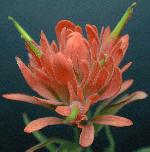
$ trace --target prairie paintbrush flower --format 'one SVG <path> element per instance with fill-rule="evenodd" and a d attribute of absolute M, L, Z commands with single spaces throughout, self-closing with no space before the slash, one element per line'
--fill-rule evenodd
<path fill-rule="evenodd" d="M 119 100 L 119 102 L 112 104 L 112 100 L 126 90 L 132 85 L 133 80 L 129 80 L 123 81 L 122 76 L 125 71 L 129 68 L 132 63 L 130 62 L 122 68 L 118 67 L 123 58 L 127 50 L 129 42 L 129 35 L 120 36 L 121 31 L 131 15 L 132 15 L 134 3 L 127 10 L 114 30 L 111 31 L 110 27 L 102 28 L 100 34 L 96 26 L 88 24 L 86 26 L 87 38 L 84 37 L 81 27 L 68 20 L 62 20 L 58 22 L 55 28 L 58 44 L 58 46 L 55 41 L 49 43 L 43 31 L 42 33 L 39 46 L 12 17 L 9 17 L 13 22 L 16 27 L 25 41 L 29 56 L 29 66 L 25 65 L 20 58 L 16 57 L 16 61 L 23 76 L 30 88 L 40 95 L 41 97 L 30 96 L 20 93 L 5 94 L 2 96 L 8 99 L 22 101 L 42 106 L 53 110 L 60 114 L 61 118 L 51 117 L 40 118 L 31 122 L 26 126 L 25 131 L 29 133 L 36 131 L 50 125 L 66 124 L 70 125 L 74 125 L 81 129 L 82 129 L 80 136 L 80 146 L 87 147 L 91 145 L 94 139 L 94 124 L 109 125 L 118 127 L 129 126 L 133 124 L 129 119 L 114 115 L 117 111 L 125 105 L 137 99 L 144 99 L 147 95 L 143 91 L 138 91 L 130 95 L 124 97 Z M 104 107 L 99 111 L 99 107 L 91 118 L 86 114 L 90 111 L 90 107 L 99 102 L 103 103 Z"/>

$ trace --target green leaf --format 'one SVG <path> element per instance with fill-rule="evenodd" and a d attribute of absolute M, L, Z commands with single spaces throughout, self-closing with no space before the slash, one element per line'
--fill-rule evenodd
<path fill-rule="evenodd" d="M 21 35 L 21 39 L 22 37 L 28 45 L 29 45 L 31 49 L 35 54 L 37 57 L 40 57 L 42 53 L 41 52 L 38 48 L 39 47 L 36 47 L 35 43 L 34 45 L 34 40 L 32 38 L 25 30 L 13 17 L 9 16 L 8 15 L 8 19 L 13 22 L 14 25 L 18 31 Z"/>
<path fill-rule="evenodd" d="M 104 101 L 101 102 L 100 105 L 98 105 L 93 115 L 93 118 L 97 116 L 98 114 L 99 116 L 99 113 L 103 110 L 101 109 L 105 109 L 103 108 L 108 105 L 108 102 L 104 100 Z"/>
<path fill-rule="evenodd" d="M 144 92 L 142 91 L 137 91 L 133 93 L 127 96 L 126 96 L 123 98 L 117 101 L 117 103 L 110 105 L 106 106 L 100 113 L 101 114 L 115 114 L 122 108 L 126 105 L 134 101 L 139 100 L 145 99 L 148 95 Z"/>
<path fill-rule="evenodd" d="M 48 138 L 39 131 L 34 132 L 32 133 L 34 136 L 40 143 L 34 146 L 25 152 L 34 152 L 34 151 L 45 147 L 51 152 L 55 152 L 57 148 L 56 149 L 55 143 L 58 144 L 63 145 L 61 146 L 68 150 L 73 152 L 79 152 L 81 151 L 81 147 L 77 144 L 75 144 L 69 141 L 63 139 L 57 138 Z M 26 125 L 30 122 L 30 121 L 27 115 L 25 114 L 23 114 L 23 119 Z"/>
<path fill-rule="evenodd" d="M 39 144 L 38 144 L 27 150 L 25 151 L 28 152 L 33 152 L 39 149 L 43 148 L 47 146 L 47 144 L 49 144 L 51 140 L 49 139 L 48 139 L 44 141 Z M 53 151 L 52 150 L 52 152 L 53 152 Z"/>
<path fill-rule="evenodd" d="M 93 152 L 93 151 L 90 147 L 86 149 L 85 152 Z"/>
<path fill-rule="evenodd" d="M 74 144 L 70 144 L 72 143 L 68 144 L 65 144 L 60 147 L 58 151 L 59 152 L 81 152 L 82 147 L 81 149 L 80 145 Z"/>
<path fill-rule="evenodd" d="M 65 149 L 73 152 L 80 152 L 81 148 L 76 144 L 73 143 L 69 141 L 63 140 L 65 139 L 55 138 L 50 138 L 46 140 L 41 143 L 34 146 L 27 150 L 26 152 L 33 152 L 40 149 L 45 147 L 49 144 L 55 143 L 58 144 L 63 145 L 63 147 L 67 148 Z M 56 151 L 51 151 L 53 152 L 57 151 L 55 150 Z"/>
<path fill-rule="evenodd" d="M 77 143 L 78 143 L 79 137 L 79 131 L 77 127 L 75 126 L 73 127 L 74 135 L 74 142 Z"/>
<path fill-rule="evenodd" d="M 137 152 L 150 152 L 150 147 L 144 147 L 146 148 L 141 148 L 141 149 L 134 151 Z"/>
<path fill-rule="evenodd" d="M 101 115 L 106 114 L 104 115 L 109 114 L 115 114 L 122 108 L 126 105 L 134 101 L 139 100 L 145 99 L 148 95 L 144 92 L 142 91 L 137 91 L 127 96 L 125 96 L 119 100 L 114 104 L 109 105 L 104 108 L 100 111 L 98 111 L 99 113 L 97 114 Z M 96 134 L 94 135 L 97 135 L 99 131 L 103 128 L 103 125 L 97 125 L 95 126 L 95 130 Z"/>
<path fill-rule="evenodd" d="M 133 13 L 133 9 L 136 5 L 136 2 L 134 2 L 126 11 L 116 26 L 112 32 L 110 37 L 111 39 L 115 39 L 118 38 L 118 37 L 122 31 L 128 21 L 131 17 Z"/>
<path fill-rule="evenodd" d="M 8 16 L 8 19 L 11 20 L 18 31 L 21 35 L 22 38 L 26 41 L 33 41 L 33 40 L 29 34 L 23 29 L 24 28 L 20 26 L 22 25 L 18 25 L 20 24 L 13 18 L 14 17 Z"/>
<path fill-rule="evenodd" d="M 40 142 L 43 143 L 41 142 L 45 141 L 49 139 L 39 131 L 34 132 L 32 133 L 35 138 Z M 56 148 L 54 144 L 46 144 L 46 148 L 51 152 L 56 151 Z M 30 121 L 27 115 L 27 114 L 24 113 L 23 116 L 24 123 L 27 125 Z"/>
<path fill-rule="evenodd" d="M 59 152 L 70 152 L 68 150 L 64 149 Z"/>
<path fill-rule="evenodd" d="M 105 127 L 105 131 L 107 138 L 109 142 L 109 146 L 106 148 L 104 152 L 115 152 L 115 142 L 111 132 L 110 127 L 106 126 Z"/>

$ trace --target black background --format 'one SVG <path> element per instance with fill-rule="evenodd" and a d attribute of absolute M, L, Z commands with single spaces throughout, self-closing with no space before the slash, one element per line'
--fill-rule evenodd
<path fill-rule="evenodd" d="M 113 28 L 125 10 L 133 1 L 129 0 L 4 0 L 0 0 L 0 93 L 15 92 L 24 92 L 30 94 L 34 94 L 26 84 L 16 64 L 14 57 L 19 55 L 27 64 L 27 54 L 25 50 L 23 41 L 21 40 L 20 36 L 12 25 L 7 19 L 8 14 L 9 15 L 13 16 L 32 36 L 38 43 L 39 40 L 39 36 L 41 29 L 45 32 L 49 40 L 56 39 L 54 31 L 55 24 L 61 19 L 69 19 L 78 24 L 82 25 L 83 28 L 87 22 L 95 25 L 100 28 L 103 25 L 109 25 Z M 136 81 L 130 91 L 131 92 L 137 90 L 143 90 L 149 93 L 150 88 L 150 8 L 149 10 L 150 0 L 137 0 L 138 5 L 134 12 L 134 16 L 125 29 L 124 33 L 130 33 L 130 46 L 123 62 L 124 64 L 131 60 L 134 63 L 131 69 L 125 74 L 124 79 L 132 78 Z M 46 109 L 23 103 L 9 102 L 1 98 L 0 101 L 0 152 L 22 152 L 31 146 L 37 143 L 35 139 L 30 135 L 25 134 L 23 131 L 24 125 L 22 119 L 22 113 L 26 111 L 32 119 L 42 116 L 47 116 L 52 113 Z M 150 102 L 148 97 L 146 100 L 129 105 L 119 112 L 120 115 L 128 117 L 134 121 L 134 126 L 127 128 L 112 128 L 113 133 L 117 144 L 117 152 L 130 152 L 140 147 L 150 145 Z M 69 139 L 71 136 L 70 132 L 73 131 L 68 127 L 51 127 L 45 130 L 49 136 L 61 136 Z M 101 133 L 96 139 L 93 145 L 94 152 L 100 152 L 104 147 L 106 140 L 103 133 Z"/>

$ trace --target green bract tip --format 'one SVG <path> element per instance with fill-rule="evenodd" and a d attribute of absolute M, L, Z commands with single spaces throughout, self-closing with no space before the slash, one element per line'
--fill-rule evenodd
<path fill-rule="evenodd" d="M 36 56 L 40 57 L 41 55 L 41 54 L 40 50 L 36 47 L 34 43 L 33 44 L 34 40 L 32 38 L 25 30 L 13 17 L 9 16 L 8 15 L 8 19 L 11 20 L 18 31 L 21 35 L 21 39 L 22 37 L 25 41 L 26 42 L 27 42 L 29 46 L 30 46 L 32 51 L 36 54 Z"/>
<path fill-rule="evenodd" d="M 13 22 L 14 25 L 18 31 L 21 35 L 22 38 L 26 41 L 33 41 L 33 40 L 29 34 L 20 26 L 22 25 L 18 25 L 20 24 L 13 18 L 14 17 L 8 16 L 8 19 Z"/>
<path fill-rule="evenodd" d="M 118 38 L 118 37 L 122 31 L 129 19 L 132 15 L 133 13 L 133 8 L 138 4 L 135 2 L 129 7 L 127 8 L 129 9 L 127 9 L 122 17 L 112 32 L 110 36 L 111 39 L 115 39 Z"/>
<path fill-rule="evenodd" d="M 64 122 L 65 123 L 67 123 L 73 121 L 75 119 L 76 119 L 77 116 L 79 112 L 79 110 L 75 105 L 72 109 L 71 114 L 67 117 L 66 118 Z"/>

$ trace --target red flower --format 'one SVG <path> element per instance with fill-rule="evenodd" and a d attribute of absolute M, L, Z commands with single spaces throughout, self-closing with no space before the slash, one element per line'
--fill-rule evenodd
<path fill-rule="evenodd" d="M 110 36 L 110 29 L 108 28 L 104 29 L 99 38 L 98 33 L 95 26 L 90 25 L 86 25 L 87 34 L 88 40 L 83 37 L 82 32 L 80 27 L 71 22 L 66 20 L 61 20 L 56 26 L 56 32 L 58 40 L 59 48 L 54 41 L 50 45 L 47 40 L 43 32 L 41 34 L 40 46 L 37 46 L 41 52 L 41 56 L 39 57 L 34 54 L 32 49 L 29 44 L 26 44 L 29 54 L 29 64 L 28 68 L 18 57 L 16 57 L 17 63 L 26 81 L 31 88 L 41 96 L 47 99 L 47 102 L 52 103 L 57 105 L 59 100 L 62 105 L 67 105 L 76 100 L 84 104 L 86 102 L 93 104 L 98 101 L 103 100 L 109 98 L 113 96 L 119 92 L 122 82 L 122 73 L 118 66 L 124 55 L 127 49 L 129 37 L 126 35 L 118 39 L 115 43 L 112 40 L 109 44 L 107 42 Z M 12 96 L 27 101 L 27 102 L 32 100 L 21 95 L 17 96 Z"/>
<path fill-rule="evenodd" d="M 132 81 L 130 80 L 123 82 L 122 77 L 123 72 L 130 68 L 131 62 L 120 69 L 119 65 L 125 55 L 129 42 L 129 36 L 127 35 L 114 37 L 109 27 L 105 28 L 102 28 L 100 35 L 96 26 L 88 24 L 86 25 L 87 39 L 83 36 L 81 27 L 68 20 L 61 20 L 56 26 L 55 30 L 57 35 L 58 47 L 54 40 L 50 45 L 44 33 L 42 31 L 41 34 L 40 45 L 37 45 L 29 36 L 26 46 L 29 56 L 29 64 L 27 67 L 17 56 L 16 58 L 18 66 L 28 85 L 43 98 L 25 95 L 20 93 L 6 94 L 2 96 L 8 99 L 22 101 L 39 105 L 55 110 L 59 115 L 67 117 L 66 120 L 54 117 L 46 117 L 35 120 L 27 125 L 24 131 L 29 133 L 43 128 L 49 125 L 67 124 L 71 125 L 75 125 L 82 130 L 80 137 L 80 144 L 84 147 L 91 145 L 94 139 L 94 128 L 93 124 L 109 125 L 119 127 L 128 126 L 132 125 L 132 121 L 126 118 L 116 116 L 109 114 L 97 115 L 92 118 L 88 118 L 87 113 L 93 104 L 106 100 L 107 103 L 111 101 L 117 96 L 130 87 Z M 138 92 L 122 99 L 127 103 L 137 99 L 141 99 L 146 97 L 146 94 L 142 92 Z M 18 27 L 18 23 L 11 18 Z"/>

